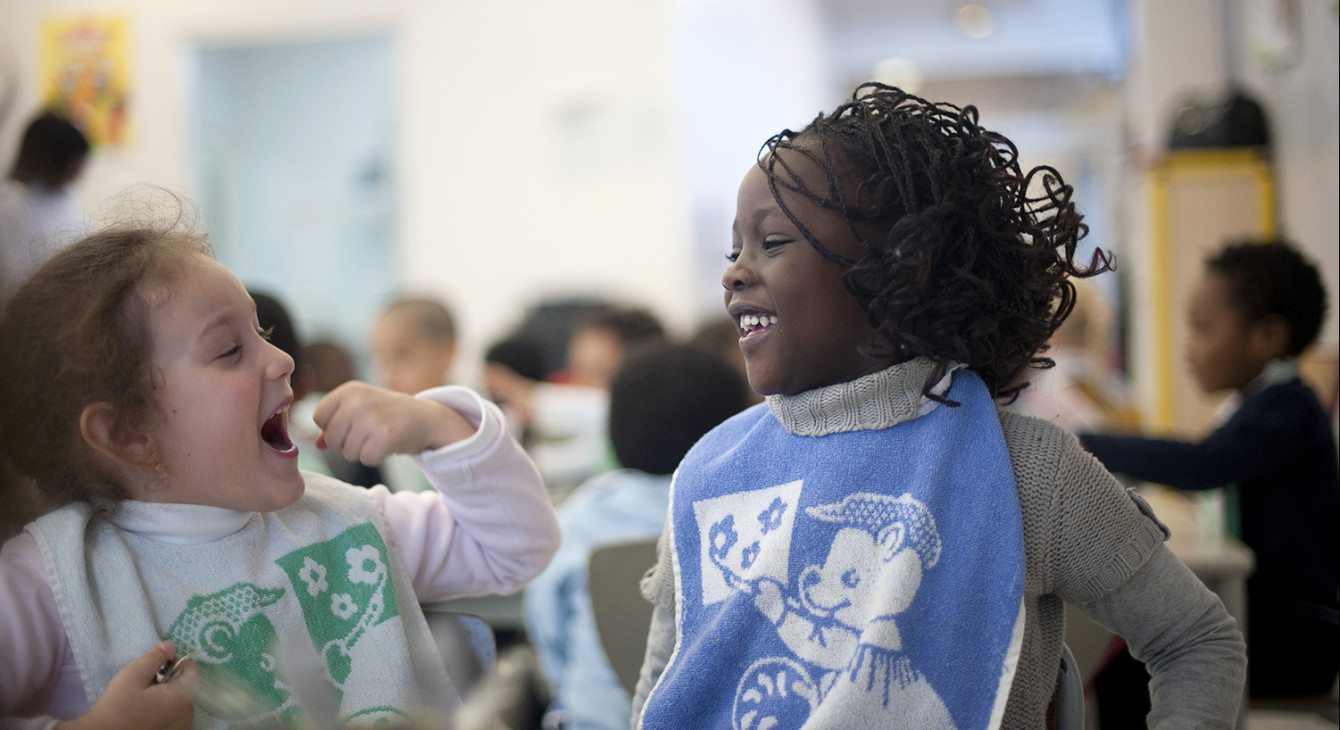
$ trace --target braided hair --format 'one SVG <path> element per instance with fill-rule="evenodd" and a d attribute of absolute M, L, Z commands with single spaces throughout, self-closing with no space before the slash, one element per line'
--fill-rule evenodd
<path fill-rule="evenodd" d="M 880 341 L 867 355 L 899 363 L 923 355 L 938 363 L 923 391 L 928 397 L 948 402 L 928 391 L 954 362 L 964 364 L 984 381 L 994 397 L 1011 400 L 1026 386 L 1026 369 L 1052 367 L 1053 361 L 1040 355 L 1045 343 L 1074 307 L 1075 289 L 1068 277 L 1089 277 L 1114 268 L 1110 255 L 1097 249 L 1087 267 L 1074 262 L 1078 242 L 1088 231 L 1072 201 L 1073 190 L 1053 167 L 1041 166 L 1022 172 L 1016 146 L 1007 137 L 980 127 L 976 107 L 930 102 L 893 87 L 873 82 L 860 85 L 849 100 L 797 132 L 787 129 L 765 142 L 757 161 L 780 208 L 819 254 L 846 267 L 844 286 L 859 301 Z M 841 256 L 820 242 L 783 201 L 784 188 L 844 217 L 862 252 L 856 260 Z M 777 154 L 783 150 L 809 159 L 825 172 L 826 190 L 810 190 L 796 168 L 796 158 Z"/>

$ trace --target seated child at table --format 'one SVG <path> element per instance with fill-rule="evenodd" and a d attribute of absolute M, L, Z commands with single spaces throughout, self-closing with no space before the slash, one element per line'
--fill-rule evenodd
<path fill-rule="evenodd" d="M 49 727 L 53 720 L 74 720 L 97 728 L 290 726 L 305 719 L 292 687 L 318 681 L 342 724 L 401 724 L 451 711 L 459 698 L 429 633 L 419 602 L 517 590 L 544 567 L 559 542 L 557 523 L 536 469 L 506 431 L 495 408 L 464 387 L 443 387 L 411 397 L 351 381 L 329 393 L 315 412 L 323 445 L 370 464 L 393 452 L 413 454 L 434 484 L 433 492 L 392 494 L 383 488 L 363 489 L 300 470 L 287 426 L 293 359 L 266 340 L 253 300 L 237 278 L 213 259 L 203 237 L 175 225 L 104 229 L 56 255 L 17 292 L 0 327 L 0 448 L 57 506 L 0 548 L 0 715 L 9 727 Z M 289 676 L 276 661 L 279 638 L 312 654 L 313 676 Z"/>
<path fill-rule="evenodd" d="M 1317 694 L 1329 691 L 1336 679 L 1340 652 L 1340 630 L 1337 626 L 1337 593 L 1340 587 L 1340 495 L 1336 448 L 1330 420 L 1313 390 L 1299 377 L 1298 357 L 1316 340 L 1326 312 L 1326 294 L 1318 270 L 1287 242 L 1236 242 L 1210 256 L 1189 300 L 1186 360 L 1200 387 L 1208 393 L 1228 391 L 1241 402 L 1211 434 L 1197 442 L 1082 433 L 1081 442 L 1110 470 L 1138 479 L 1191 491 L 1233 486 L 1242 541 L 1255 552 L 1255 569 L 1247 584 L 1247 642 L 1252 696 Z"/>

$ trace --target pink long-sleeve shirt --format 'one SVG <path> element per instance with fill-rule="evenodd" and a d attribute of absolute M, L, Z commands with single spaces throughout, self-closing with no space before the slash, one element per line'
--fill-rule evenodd
<path fill-rule="evenodd" d="M 561 536 L 548 495 L 534 465 L 503 426 L 500 412 L 467 388 L 443 387 L 419 394 L 453 408 L 478 426 L 470 438 L 416 456 L 436 491 L 392 493 L 380 485 L 369 490 L 391 533 L 393 549 L 397 551 L 421 603 L 461 596 L 516 592 L 545 567 L 558 546 Z M 36 540 L 26 532 L 5 543 L 0 554 L 0 728 L 47 728 L 57 719 L 75 718 L 90 709 Z M 245 526 L 253 514 L 201 505 L 127 501 L 112 521 L 120 528 L 176 545 L 201 544 L 231 534 Z M 304 472 L 307 483 L 330 478 Z"/>

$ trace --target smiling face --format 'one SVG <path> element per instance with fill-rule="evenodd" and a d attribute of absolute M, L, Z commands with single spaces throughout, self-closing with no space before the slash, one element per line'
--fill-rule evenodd
<path fill-rule="evenodd" d="M 761 394 L 791 395 L 818 387 L 844 382 L 880 370 L 892 363 L 861 355 L 860 347 L 875 344 L 875 333 L 858 303 L 841 282 L 845 267 L 822 256 L 787 217 L 769 190 L 767 174 L 756 165 L 750 168 L 740 187 L 732 236 L 731 262 L 722 276 L 727 310 L 741 330 L 740 346 L 751 387 Z M 778 186 L 786 206 L 827 249 L 854 260 L 860 254 L 857 241 L 840 214 L 820 208 L 811 201 Z M 794 153 L 790 153 L 811 190 L 827 190 L 820 169 Z"/>
<path fill-rule="evenodd" d="M 136 499 L 202 504 L 247 511 L 269 511 L 288 506 L 301 496 L 304 485 L 297 468 L 297 449 L 287 435 L 287 408 L 293 400 L 288 378 L 293 371 L 293 359 L 264 339 L 257 322 L 255 304 L 241 282 L 221 265 L 207 257 L 193 254 L 168 282 L 145 285 L 155 382 L 153 415 L 146 431 L 165 477 L 134 495 Z"/>

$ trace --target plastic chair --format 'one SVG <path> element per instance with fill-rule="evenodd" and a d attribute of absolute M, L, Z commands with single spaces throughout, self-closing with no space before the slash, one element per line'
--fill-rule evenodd
<path fill-rule="evenodd" d="M 458 692 L 464 697 L 491 671 L 495 663 L 497 652 L 495 636 L 492 629 L 484 619 L 475 615 L 445 610 L 426 603 L 422 607 L 430 630 Z"/>
<path fill-rule="evenodd" d="M 651 539 L 609 544 L 593 550 L 588 565 L 588 585 L 596 626 L 602 646 L 617 677 L 630 694 L 634 692 L 646 649 L 647 637 L 654 607 L 642 597 L 639 588 L 640 579 L 656 562 L 656 538 Z"/>
<path fill-rule="evenodd" d="M 1083 681 L 1077 662 L 1068 645 L 1063 643 L 1055 700 L 1056 716 L 1056 727 L 1060 730 L 1083 730 L 1085 726 L 1085 702 Z"/>
<path fill-rule="evenodd" d="M 525 644 L 510 646 L 499 655 L 493 670 L 478 683 L 447 726 L 455 730 L 527 730 L 541 727 L 545 711 L 551 699 L 533 648 Z"/>

